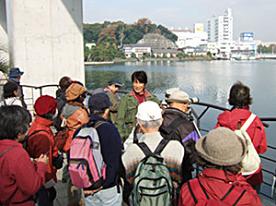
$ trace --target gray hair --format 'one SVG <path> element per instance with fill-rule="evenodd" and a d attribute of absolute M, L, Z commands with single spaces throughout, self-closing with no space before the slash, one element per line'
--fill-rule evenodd
<path fill-rule="evenodd" d="M 138 123 L 143 126 L 143 127 L 147 129 L 150 128 L 157 128 L 157 129 L 162 125 L 163 119 L 154 120 L 150 121 L 145 121 L 138 119 L 137 118 Z"/>

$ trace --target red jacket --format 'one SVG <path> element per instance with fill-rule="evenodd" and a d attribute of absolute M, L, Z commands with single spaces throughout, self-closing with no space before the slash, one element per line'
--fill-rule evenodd
<path fill-rule="evenodd" d="M 49 159 L 48 168 L 46 176 L 46 182 L 52 179 L 56 180 L 56 170 L 52 163 L 53 163 L 53 157 L 55 157 L 58 155 L 58 151 L 57 147 L 54 146 L 54 137 L 53 132 L 52 132 L 50 127 L 53 123 L 53 121 L 37 116 L 31 126 L 28 133 L 29 137 L 27 145 L 27 150 L 29 154 L 32 158 L 37 158 L 42 154 L 48 154 Z M 43 130 L 43 131 L 36 133 L 33 132 L 37 131 L 39 130 Z M 33 133 L 35 134 L 31 135 Z"/>
<path fill-rule="evenodd" d="M 228 193 L 226 197 L 223 202 L 230 204 L 228 205 L 233 205 L 237 200 L 241 195 L 241 197 L 236 205 L 258 206 L 262 206 L 260 199 L 257 194 L 255 190 L 247 183 L 245 179 L 241 174 L 235 175 L 229 172 L 225 172 L 225 171 L 212 168 L 206 168 L 198 177 L 189 181 L 192 190 L 197 200 L 202 201 L 207 200 L 206 193 L 210 199 L 214 199 L 216 200 L 221 199 Z M 193 197 L 188 187 L 188 183 L 185 183 L 181 189 L 179 202 L 178 206 L 192 206 L 196 205 Z M 192 184 L 196 181 L 202 184 Z M 205 195 L 202 189 L 203 187 L 206 192 Z"/>
<path fill-rule="evenodd" d="M 216 127 L 223 126 L 221 127 L 226 127 L 232 130 L 236 130 L 239 121 L 240 121 L 242 126 L 247 119 L 248 119 L 251 114 L 251 112 L 247 109 L 237 109 L 237 108 L 230 111 L 225 111 L 218 116 L 218 121 Z M 256 150 L 259 154 L 263 154 L 267 149 L 267 145 L 266 136 L 265 132 L 264 127 L 261 121 L 258 117 L 256 117 L 247 130 L 247 132 L 251 138 L 253 144 Z"/>
<path fill-rule="evenodd" d="M 10 148 L 12 148 L 0 158 L 0 204 L 7 206 L 14 206 L 12 205 L 21 206 L 34 206 L 33 196 L 41 187 L 45 181 L 45 174 L 47 170 L 47 165 L 43 163 L 37 163 L 36 166 L 32 163 L 29 156 L 25 150 L 23 149 L 22 145 L 14 140 L 0 140 L 0 153 Z"/>
<path fill-rule="evenodd" d="M 216 127 L 223 126 L 221 127 L 226 127 L 232 130 L 236 130 L 237 128 L 238 122 L 242 122 L 241 123 L 242 126 L 247 119 L 248 119 L 251 114 L 250 110 L 245 108 L 243 109 L 238 109 L 236 108 L 230 111 L 225 111 L 218 116 L 218 121 Z M 258 117 L 256 117 L 247 130 L 247 132 L 251 138 L 253 144 L 256 150 L 259 154 L 266 152 L 267 148 L 266 134 L 264 128 L 264 127 L 261 121 Z M 247 181 L 252 185 L 258 185 L 262 183 L 263 181 L 263 176 L 261 168 L 256 172 L 256 173 L 247 177 Z"/>

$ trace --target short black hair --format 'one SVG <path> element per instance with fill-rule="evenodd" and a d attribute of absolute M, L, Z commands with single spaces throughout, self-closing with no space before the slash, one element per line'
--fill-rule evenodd
<path fill-rule="evenodd" d="M 135 80 L 137 80 L 141 83 L 147 84 L 147 76 L 146 72 L 142 71 L 138 71 L 134 72 L 131 76 L 131 79 L 133 83 Z"/>
<path fill-rule="evenodd" d="M 29 127 L 29 125 L 31 121 L 31 116 L 29 112 L 29 111 L 22 107 L 16 105 L 13 105 L 9 106 L 1 106 L 0 109 L 0 140 L 7 139 L 15 140 L 20 132 L 22 134 L 26 133 Z"/>
<path fill-rule="evenodd" d="M 15 96 L 14 92 L 17 91 L 19 86 L 18 85 L 18 84 L 13 81 L 8 81 L 3 87 L 3 96 L 6 100 L 6 98 L 15 97 Z"/>
<path fill-rule="evenodd" d="M 229 104 L 235 107 L 240 108 L 251 105 L 252 103 L 252 98 L 250 95 L 250 88 L 242 83 L 242 82 L 239 81 L 233 85 L 230 90 L 229 100 Z"/>

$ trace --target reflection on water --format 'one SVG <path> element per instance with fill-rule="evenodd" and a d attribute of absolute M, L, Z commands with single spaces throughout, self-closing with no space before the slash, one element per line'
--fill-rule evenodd
<path fill-rule="evenodd" d="M 118 79 L 126 84 L 124 89 L 129 90 L 131 87 L 131 74 L 135 71 L 140 70 L 144 70 L 147 72 L 149 79 L 148 88 L 160 98 L 162 98 L 166 89 L 173 87 L 179 87 L 184 90 L 192 96 L 197 96 L 203 101 L 218 104 L 222 106 L 227 106 L 227 101 L 229 89 L 233 83 L 239 80 L 250 86 L 254 102 L 253 107 L 254 111 L 259 112 L 265 115 L 270 115 L 275 109 L 272 103 L 276 101 L 276 73 L 276 61 L 252 61 L 242 62 L 214 61 L 182 62 L 159 61 L 145 63 L 141 62 L 102 66 L 86 66 L 86 84 L 89 89 L 100 87 L 104 87 L 109 80 L 113 78 Z M 264 91 L 269 92 L 269 95 L 265 95 Z"/>

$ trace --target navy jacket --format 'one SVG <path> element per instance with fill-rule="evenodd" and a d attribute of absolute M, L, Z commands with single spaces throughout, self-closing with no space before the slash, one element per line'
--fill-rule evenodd
<path fill-rule="evenodd" d="M 123 150 L 121 138 L 117 129 L 114 124 L 109 121 L 106 120 L 99 116 L 95 115 L 92 114 L 90 117 L 92 122 L 99 121 L 105 121 L 106 123 L 100 125 L 97 129 L 101 146 L 101 149 L 103 157 L 104 162 L 107 164 L 107 168 L 106 179 L 103 185 L 103 188 L 109 188 L 114 186 L 118 184 L 121 162 L 122 148 Z"/>

